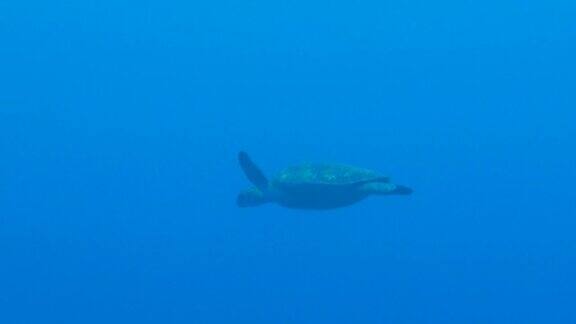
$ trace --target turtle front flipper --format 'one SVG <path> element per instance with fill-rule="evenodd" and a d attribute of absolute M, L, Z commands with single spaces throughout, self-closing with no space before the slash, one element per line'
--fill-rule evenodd
<path fill-rule="evenodd" d="M 268 180 L 264 174 L 256 164 L 252 161 L 247 153 L 241 151 L 238 156 L 239 163 L 244 173 L 250 182 L 260 190 L 263 192 L 267 190 L 269 184 Z"/>

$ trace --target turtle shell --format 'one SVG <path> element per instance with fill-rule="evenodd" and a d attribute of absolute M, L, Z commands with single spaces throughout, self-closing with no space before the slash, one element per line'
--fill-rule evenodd
<path fill-rule="evenodd" d="M 311 185 L 344 186 L 360 182 L 364 182 L 384 178 L 377 173 L 371 170 L 351 166 L 336 164 L 307 164 L 303 165 L 289 167 L 281 171 L 274 180 L 275 184 L 280 187 L 293 187 Z"/>

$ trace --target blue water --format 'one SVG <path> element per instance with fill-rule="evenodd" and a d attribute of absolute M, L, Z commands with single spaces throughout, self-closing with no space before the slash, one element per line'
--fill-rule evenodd
<path fill-rule="evenodd" d="M 576 5 L 574 1 L 453 1 L 227 1 L 71 1 L 3 0 L 0 11 L 0 324 L 99 323 L 576 323 L 576 198 L 575 109 Z M 268 175 L 299 162 L 340 162 L 373 169 L 415 189 L 413 196 L 373 198 L 347 208 L 320 212 L 291 210 L 272 205 L 239 210 L 235 204 L 236 194 L 249 185 L 237 165 L 237 151 L 246 150 Z"/>

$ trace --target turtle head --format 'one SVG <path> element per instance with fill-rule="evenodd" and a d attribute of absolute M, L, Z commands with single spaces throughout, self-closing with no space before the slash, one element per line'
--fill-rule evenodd
<path fill-rule="evenodd" d="M 264 174 L 245 152 L 240 152 L 238 155 L 238 159 L 240 166 L 248 180 L 255 186 L 240 193 L 237 198 L 237 205 L 240 207 L 253 207 L 272 201 L 269 192 L 269 184 L 268 180 Z"/>
<path fill-rule="evenodd" d="M 255 187 L 242 191 L 238 196 L 237 199 L 237 205 L 240 207 L 255 207 L 267 203 L 271 201 L 264 193 Z"/>

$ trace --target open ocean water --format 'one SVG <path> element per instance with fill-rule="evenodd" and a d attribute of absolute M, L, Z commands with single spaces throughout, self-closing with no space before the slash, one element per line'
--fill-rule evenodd
<path fill-rule="evenodd" d="M 0 324 L 211 323 L 367 323 L 498 323 L 576 323 L 576 2 L 567 0 L 537 1 L 375 0 L 359 1 L 232 1 L 1 0 L 0 5 Z M 286 166 L 307 162 L 344 163 L 372 169 L 414 189 L 413 195 L 371 198 L 349 207 L 326 211 L 293 210 L 270 204 L 254 208 L 237 208 L 236 195 L 250 185 L 238 165 L 237 153 L 246 150 L 269 177 Z"/>

